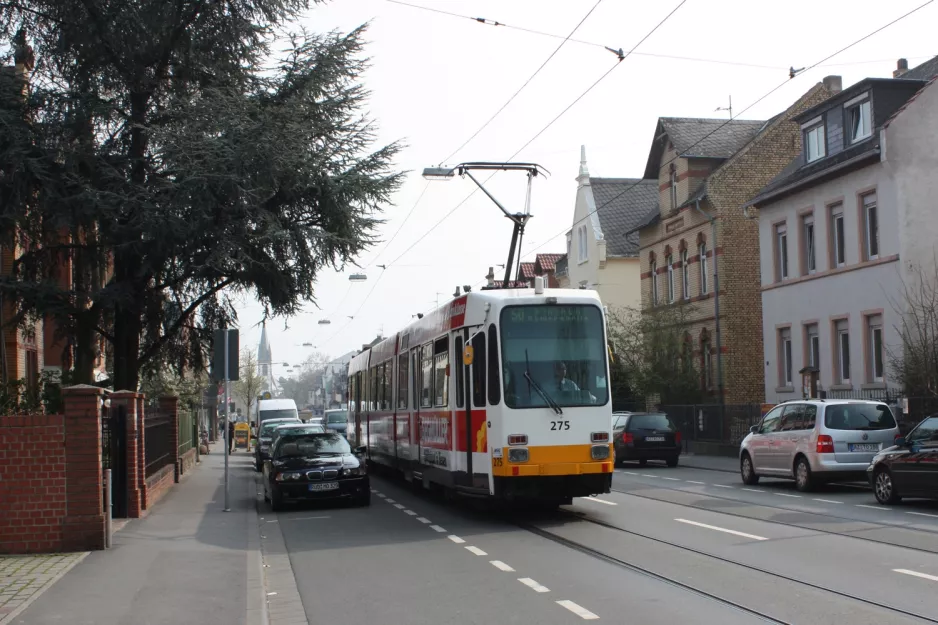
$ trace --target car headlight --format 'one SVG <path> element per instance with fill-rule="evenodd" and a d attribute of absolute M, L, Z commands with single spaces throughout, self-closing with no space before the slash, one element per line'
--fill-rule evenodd
<path fill-rule="evenodd" d="M 277 474 L 275 480 L 279 482 L 286 481 L 292 481 L 299 480 L 302 474 L 298 472 L 283 472 Z"/>
<path fill-rule="evenodd" d="M 366 470 L 364 466 L 365 465 L 361 465 L 357 467 L 348 467 L 344 469 L 344 475 L 349 476 L 362 476 L 366 474 Z"/>

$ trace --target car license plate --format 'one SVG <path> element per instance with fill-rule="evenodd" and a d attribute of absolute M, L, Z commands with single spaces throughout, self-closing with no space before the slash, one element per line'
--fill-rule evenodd
<path fill-rule="evenodd" d="M 864 443 L 860 444 L 849 444 L 849 451 L 862 452 L 877 452 L 880 448 L 879 444 L 875 443 Z"/>
<path fill-rule="evenodd" d="M 339 488 L 338 482 L 326 482 L 322 483 L 312 483 L 308 485 L 309 491 L 326 491 L 335 490 Z"/>
<path fill-rule="evenodd" d="M 650 437 L 646 437 L 646 441 L 653 442 L 662 442 L 666 439 L 662 436 L 648 436 Z"/>

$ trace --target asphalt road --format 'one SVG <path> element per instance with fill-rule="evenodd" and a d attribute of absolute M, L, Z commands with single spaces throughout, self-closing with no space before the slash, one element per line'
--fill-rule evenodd
<path fill-rule="evenodd" d="M 618 623 L 799 623 L 900 624 L 938 621 L 938 509 L 930 504 L 880 510 L 868 490 L 840 486 L 801 496 L 789 484 L 766 481 L 747 491 L 733 473 L 651 465 L 617 470 L 612 492 L 550 513 L 494 513 L 467 504 L 445 503 L 390 478 L 372 476 L 373 502 L 369 509 L 308 504 L 277 515 L 308 622 L 355 624 L 378 621 L 385 625 L 529 623 L 555 624 L 597 620 Z"/>

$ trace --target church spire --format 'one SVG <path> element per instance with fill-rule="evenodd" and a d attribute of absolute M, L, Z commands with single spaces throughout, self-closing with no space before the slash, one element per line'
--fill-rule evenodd
<path fill-rule="evenodd" d="M 579 173 L 577 180 L 580 187 L 590 185 L 590 176 L 587 165 L 585 145 L 581 145 L 581 155 Z"/>

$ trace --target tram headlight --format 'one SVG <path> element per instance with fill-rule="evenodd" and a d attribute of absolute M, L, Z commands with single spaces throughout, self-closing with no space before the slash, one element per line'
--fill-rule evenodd
<path fill-rule="evenodd" d="M 604 460 L 609 458 L 609 445 L 593 445 L 591 448 L 591 456 L 593 460 Z"/>
<path fill-rule="evenodd" d="M 510 463 L 521 463 L 529 461 L 529 452 L 527 448 L 510 448 L 508 451 L 508 459 Z"/>

